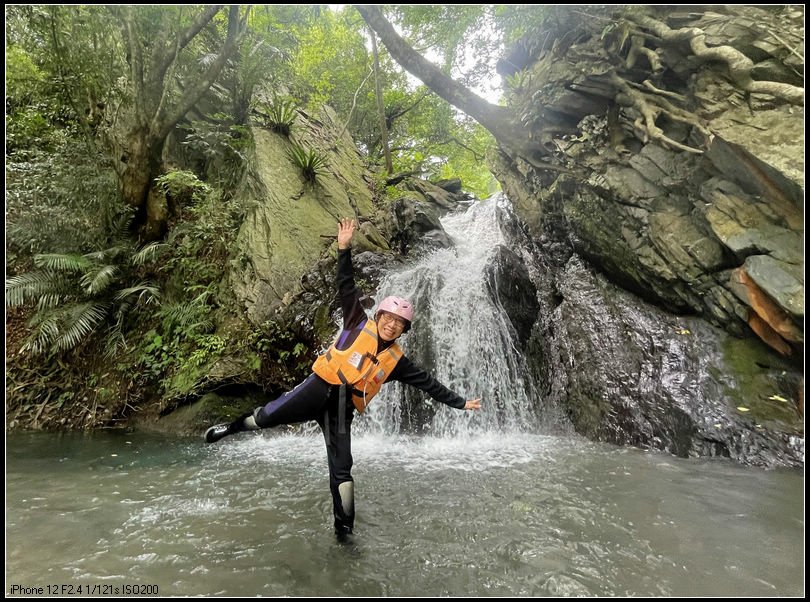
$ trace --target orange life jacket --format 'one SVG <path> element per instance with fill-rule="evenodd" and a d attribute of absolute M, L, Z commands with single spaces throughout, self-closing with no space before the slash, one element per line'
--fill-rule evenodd
<path fill-rule="evenodd" d="M 359 412 L 363 413 L 373 397 L 378 393 L 382 385 L 391 374 L 403 354 L 398 344 L 394 343 L 377 356 L 378 342 L 377 323 L 369 318 L 356 339 L 347 350 L 338 350 L 334 344 L 322 355 L 317 358 L 312 368 L 315 373 L 330 384 L 346 384 L 351 387 L 353 403 Z"/>

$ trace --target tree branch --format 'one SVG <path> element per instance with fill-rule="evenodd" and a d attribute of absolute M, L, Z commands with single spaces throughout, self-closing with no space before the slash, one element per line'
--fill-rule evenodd
<path fill-rule="evenodd" d="M 406 70 L 423 81 L 432 91 L 454 106 L 465 112 L 493 134 L 497 139 L 507 141 L 511 140 L 513 145 L 517 140 L 525 139 L 524 131 L 512 125 L 510 113 L 506 108 L 491 104 L 444 73 L 409 46 L 396 32 L 393 27 L 385 18 L 378 7 L 369 5 L 355 5 L 356 10 L 360 13 L 369 25 L 379 36 L 393 58 Z"/>
<path fill-rule="evenodd" d="M 214 5 L 207 7 L 194 20 L 177 38 L 175 47 L 172 52 L 164 52 L 164 43 L 155 44 L 151 60 L 151 64 L 154 68 L 150 78 L 152 82 L 158 83 L 162 82 L 169 65 L 175 61 L 177 54 L 185 48 L 188 44 L 214 17 L 224 5 Z M 161 60 L 160 54 L 164 54 Z"/>
<path fill-rule="evenodd" d="M 158 139 L 164 139 L 179 120 L 198 102 L 201 97 L 210 87 L 218 77 L 226 62 L 238 47 L 238 43 L 244 31 L 245 21 L 248 13 L 245 13 L 245 17 L 240 19 L 239 14 L 239 6 L 233 4 L 229 9 L 229 16 L 227 36 L 220 53 L 203 76 L 184 94 L 174 112 L 167 118 L 155 122 L 156 134 Z"/>
<path fill-rule="evenodd" d="M 371 76 L 374 72 L 373 68 L 372 68 L 356 90 L 354 94 L 351 108 L 348 116 L 341 131 L 336 138 L 336 142 L 341 139 L 346 130 L 356 107 L 356 103 L 358 95 L 360 91 Z"/>

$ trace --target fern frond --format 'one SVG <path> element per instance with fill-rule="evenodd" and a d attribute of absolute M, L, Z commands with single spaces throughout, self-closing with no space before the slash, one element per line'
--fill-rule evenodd
<path fill-rule="evenodd" d="M 33 329 L 32 336 L 23 346 L 21 350 L 25 352 L 30 352 L 36 355 L 43 353 L 49 349 L 59 334 L 59 319 L 62 312 L 48 312 L 50 313 L 35 314 L 29 322 L 29 326 Z"/>
<path fill-rule="evenodd" d="M 91 333 L 100 322 L 104 321 L 107 316 L 110 305 L 106 303 L 89 302 L 76 306 L 65 313 L 65 330 L 54 340 L 54 350 L 59 351 L 64 351 L 74 347 Z"/>
<path fill-rule="evenodd" d="M 128 256 L 132 250 L 132 248 L 127 242 L 85 254 L 83 257 L 94 262 L 98 263 L 100 262 L 109 263 L 122 256 Z"/>
<path fill-rule="evenodd" d="M 133 265 L 138 266 L 142 265 L 149 261 L 153 261 L 169 246 L 165 243 L 153 242 L 148 244 L 134 254 L 132 260 Z"/>
<path fill-rule="evenodd" d="M 59 306 L 63 299 L 63 296 L 57 292 L 49 292 L 41 295 L 37 300 L 37 304 L 36 306 L 38 310 L 42 310 L 54 308 Z"/>
<path fill-rule="evenodd" d="M 155 285 L 148 282 L 142 282 L 134 286 L 122 289 L 115 295 L 115 299 L 119 301 L 123 301 L 129 297 L 137 294 L 138 296 L 137 301 L 139 302 L 146 294 L 146 302 L 147 304 L 153 301 L 157 303 L 160 298 L 160 289 Z"/>
<path fill-rule="evenodd" d="M 40 270 L 17 275 L 7 280 L 5 289 L 6 299 L 6 305 L 14 307 L 39 298 L 44 295 L 59 293 L 65 288 L 65 280 L 58 274 L 49 270 Z"/>
<path fill-rule="evenodd" d="M 164 308 L 160 313 L 163 319 L 164 328 L 168 333 L 172 333 L 178 330 L 182 330 L 186 335 L 198 331 L 209 331 L 213 326 L 211 320 L 207 318 L 208 310 L 204 303 L 204 299 L 208 294 L 207 292 L 200 295 L 192 301 L 188 303 L 175 303 Z"/>
<path fill-rule="evenodd" d="M 121 328 L 120 324 L 117 324 L 111 328 L 105 341 L 104 354 L 103 354 L 106 359 L 112 359 L 117 354 L 119 350 L 126 350 L 127 348 L 126 339 Z"/>
<path fill-rule="evenodd" d="M 34 256 L 33 261 L 36 267 L 51 271 L 62 272 L 82 272 L 91 266 L 91 262 L 84 256 L 72 254 L 39 254 Z"/>
<path fill-rule="evenodd" d="M 95 295 L 107 289 L 113 281 L 119 270 L 117 266 L 113 265 L 104 265 L 85 274 L 80 281 L 81 286 L 84 287 L 85 291 L 88 295 Z"/>

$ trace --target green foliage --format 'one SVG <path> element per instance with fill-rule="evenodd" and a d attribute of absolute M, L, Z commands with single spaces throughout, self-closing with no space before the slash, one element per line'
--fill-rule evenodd
<path fill-rule="evenodd" d="M 156 179 L 157 185 L 182 219 L 176 223 L 170 233 L 166 243 L 171 249 L 161 270 L 170 275 L 170 287 L 179 290 L 190 290 L 199 285 L 205 286 L 221 277 L 221 262 L 229 255 L 231 246 L 244 216 L 245 209 L 240 201 L 232 197 L 225 197 L 222 190 L 216 189 L 201 181 L 191 172 L 179 170 L 167 173 Z"/>
<path fill-rule="evenodd" d="M 190 150 L 191 156 L 200 157 L 198 171 L 218 187 L 228 190 L 235 188 L 239 183 L 245 171 L 253 144 L 252 136 L 246 126 L 233 123 L 233 118 L 223 113 L 216 113 L 206 119 L 194 120 L 187 124 L 178 125 L 178 128 L 187 132 L 181 144 Z"/>
<path fill-rule="evenodd" d="M 153 283 L 145 281 L 130 285 L 136 274 L 136 268 L 152 253 L 152 249 L 139 252 L 128 242 L 122 241 L 116 246 L 83 255 L 55 254 L 42 254 L 34 256 L 34 265 L 39 269 L 12 277 L 6 281 L 6 304 L 11 307 L 36 303 L 36 310 L 28 325 L 33 333 L 22 349 L 34 354 L 59 353 L 72 349 L 85 340 L 102 325 L 106 327 L 106 341 L 110 354 L 124 343 L 123 326 L 129 313 L 138 303 L 147 304 L 158 301 L 159 291 Z"/>
<path fill-rule="evenodd" d="M 486 167 L 485 155 L 496 144 L 490 133 L 472 119 L 454 111 L 450 105 L 434 95 L 423 98 L 408 114 L 408 118 L 398 122 L 392 130 L 394 139 L 399 145 L 394 153 L 394 172 L 421 171 L 424 176 L 431 178 L 460 178 L 466 190 L 480 197 L 487 196 L 497 189 L 497 182 Z M 403 144 L 404 140 L 412 142 Z"/>
<path fill-rule="evenodd" d="M 296 166 L 300 168 L 303 176 L 306 181 L 312 183 L 316 182 L 318 177 L 323 174 L 328 166 L 327 158 L 324 155 L 313 149 L 307 150 L 300 145 L 293 142 L 290 146 L 287 154 Z"/>
<path fill-rule="evenodd" d="M 148 376 L 159 383 L 161 391 L 175 394 L 186 393 L 208 366 L 220 357 L 225 349 L 225 340 L 212 332 L 214 325 L 212 314 L 217 305 L 213 298 L 216 285 L 212 283 L 205 287 L 198 285 L 188 292 L 197 294 L 190 300 L 180 298 L 163 303 L 157 314 L 159 325 L 147 332 L 141 341 L 136 363 L 143 368 Z"/>
<path fill-rule="evenodd" d="M 266 321 L 256 330 L 252 330 L 245 338 L 245 345 L 244 352 L 255 358 L 252 364 L 258 370 L 262 365 L 277 378 L 285 379 L 289 385 L 309 371 L 312 361 L 306 345 L 296 338 L 295 334 L 275 321 Z"/>
<path fill-rule="evenodd" d="M 488 29 L 490 5 L 465 5 L 443 4 L 441 5 L 396 5 L 391 8 L 395 11 L 390 16 L 405 32 L 412 45 L 417 48 L 431 48 L 432 52 L 439 54 L 442 58 L 440 63 L 448 73 L 453 65 L 458 65 L 468 52 L 474 49 L 476 59 L 482 59 L 487 54 L 491 55 L 498 41 L 488 39 L 480 33 Z M 485 53 L 482 44 L 489 48 Z"/>
<path fill-rule="evenodd" d="M 265 126 L 278 133 L 284 136 L 289 136 L 293 124 L 297 116 L 297 104 L 293 99 L 276 96 L 270 102 L 264 103 L 265 119 Z"/>
<path fill-rule="evenodd" d="M 533 33 L 534 41 L 542 44 L 546 33 L 549 28 L 553 29 L 553 25 L 547 22 L 554 17 L 557 12 L 557 7 L 553 5 L 493 5 L 492 10 L 493 21 L 504 43 L 509 45 L 528 34 Z"/>
<path fill-rule="evenodd" d="M 30 268 L 32 255 L 45 253 L 80 254 L 109 245 L 117 221 L 130 215 L 128 209 L 121 206 L 118 199 L 114 173 L 97 153 L 91 152 L 79 138 L 68 136 L 69 130 L 53 131 L 52 140 L 59 140 L 49 149 L 18 150 L 6 158 L 6 217 L 7 267 L 10 274 Z"/>
<path fill-rule="evenodd" d="M 197 176 L 191 172 L 184 170 L 173 170 L 158 177 L 155 181 L 157 186 L 164 194 L 167 198 L 171 197 L 177 203 L 183 206 L 200 202 L 212 193 L 212 188 L 207 184 L 199 180 Z"/>
<path fill-rule="evenodd" d="M 368 73 L 369 65 L 362 28 L 362 21 L 354 10 L 331 11 L 325 10 L 303 23 L 294 25 L 297 47 L 293 55 L 292 64 L 295 72 L 293 82 L 296 97 L 303 99 L 311 112 L 317 111 L 323 103 L 333 106 L 344 121 L 348 118 L 355 92 Z"/>
<path fill-rule="evenodd" d="M 222 289 L 226 263 L 243 218 L 244 209 L 239 201 L 231 197 L 223 199 L 223 192 L 200 181 L 190 172 L 176 171 L 158 178 L 158 186 L 168 196 L 182 200 L 182 219 L 175 224 L 164 246 L 165 252 L 161 255 L 158 273 L 164 276 L 162 304 L 156 313 L 145 318 L 147 334 L 142 336 L 135 352 L 135 363 L 166 398 L 190 394 L 200 383 L 211 365 L 224 354 L 226 337 L 214 332 L 218 313 L 229 311 L 222 306 L 228 303 L 228 292 Z"/>
<path fill-rule="evenodd" d="M 523 69 L 505 77 L 505 83 L 509 91 L 516 94 L 523 92 L 527 87 L 531 85 L 531 75 L 527 70 Z"/>

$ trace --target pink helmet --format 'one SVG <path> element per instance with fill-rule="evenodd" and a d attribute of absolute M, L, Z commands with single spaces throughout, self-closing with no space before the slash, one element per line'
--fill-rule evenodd
<path fill-rule="evenodd" d="M 395 296 L 387 296 L 380 304 L 377 310 L 377 315 L 382 311 L 388 312 L 398 316 L 406 320 L 407 322 L 405 330 L 406 332 L 410 327 L 410 323 L 412 322 L 414 313 L 413 306 L 410 302 L 403 298 Z"/>

